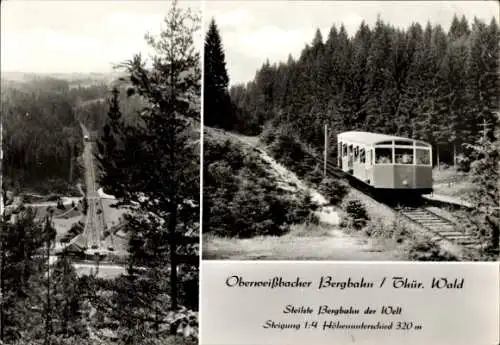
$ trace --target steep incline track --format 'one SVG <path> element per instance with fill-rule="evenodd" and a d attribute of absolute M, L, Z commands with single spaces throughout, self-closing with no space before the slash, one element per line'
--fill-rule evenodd
<path fill-rule="evenodd" d="M 83 232 L 71 240 L 67 245 L 68 246 L 75 244 L 81 248 L 96 250 L 101 249 L 104 230 L 105 225 L 104 221 L 102 201 L 97 191 L 96 182 L 93 149 L 92 135 L 84 125 L 80 123 L 84 137 L 89 137 L 91 140 L 84 140 L 84 147 L 83 158 L 85 169 L 86 195 L 88 206 L 85 224 Z"/>
<path fill-rule="evenodd" d="M 438 241 L 444 239 L 466 247 L 474 247 L 480 244 L 478 240 L 471 235 L 457 229 L 456 224 L 447 219 L 446 219 L 424 207 L 407 207 L 400 210 L 400 214 L 404 216 L 408 219 L 424 227 L 436 236 L 431 239 Z"/>

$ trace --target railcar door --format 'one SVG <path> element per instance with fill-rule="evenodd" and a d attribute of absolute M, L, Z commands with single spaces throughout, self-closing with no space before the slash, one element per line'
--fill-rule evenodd
<path fill-rule="evenodd" d="M 367 150 L 367 158 L 366 162 L 367 176 L 367 184 L 373 185 L 374 164 L 374 151 L 372 147 L 368 147 Z"/>
<path fill-rule="evenodd" d="M 348 145 L 346 142 L 342 142 L 342 150 L 341 155 L 342 153 L 341 160 L 341 165 L 342 171 L 347 172 L 348 170 Z"/>
<path fill-rule="evenodd" d="M 352 144 L 351 143 L 348 147 L 348 151 L 347 172 L 351 174 L 352 174 L 354 169 L 353 164 L 354 166 L 354 148 Z"/>
<path fill-rule="evenodd" d="M 368 178 L 368 173 L 369 167 L 367 161 L 367 152 L 366 147 L 360 147 L 359 152 L 359 157 L 360 167 L 361 169 L 359 178 L 364 182 L 367 182 Z"/>

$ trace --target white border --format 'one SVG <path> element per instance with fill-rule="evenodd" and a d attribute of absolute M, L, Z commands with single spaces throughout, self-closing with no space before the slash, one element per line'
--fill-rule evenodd
<path fill-rule="evenodd" d="M 198 297 L 198 343 L 201 344 L 202 325 L 201 318 L 202 308 L 201 304 L 202 298 L 202 285 L 201 283 L 203 254 L 202 251 L 202 241 L 203 230 L 202 232 L 203 222 L 203 169 L 204 165 L 203 161 L 204 151 L 204 77 L 204 60 L 205 26 L 205 0 L 201 0 L 201 26 L 200 55 L 201 72 L 200 109 L 200 160 L 199 158 L 200 182 L 199 221 L 199 246 L 198 287 L 199 296 Z"/>
<path fill-rule="evenodd" d="M 500 261 L 393 261 L 387 260 L 383 261 L 369 260 L 364 261 L 344 260 L 268 260 L 238 260 L 208 259 L 201 262 L 220 263 L 225 263 L 254 264 L 258 263 L 261 264 L 286 264 L 290 263 L 325 264 L 361 264 L 376 265 L 385 264 L 406 265 L 410 264 L 423 265 L 461 265 L 465 264 L 470 265 L 497 265 L 500 273 Z"/>

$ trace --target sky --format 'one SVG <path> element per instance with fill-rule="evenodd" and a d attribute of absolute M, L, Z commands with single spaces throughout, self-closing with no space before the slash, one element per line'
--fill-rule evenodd
<path fill-rule="evenodd" d="M 137 53 L 149 54 L 150 50 L 144 38 L 145 32 L 158 33 L 170 6 L 170 1 L 166 0 L 149 1 L 145 0 L 79 0 L 65 0 L 45 1 L 37 0 L 9 0 L 1 2 L 1 70 L 13 72 L 48 73 L 88 73 L 92 72 L 103 73 L 111 72 L 113 65 L 131 58 Z M 201 11 L 201 1 L 179 1 L 179 7 L 190 7 L 194 10 Z M 200 31 L 197 44 L 201 46 L 202 36 Z"/>
<path fill-rule="evenodd" d="M 418 22 L 424 25 L 429 21 L 434 24 L 441 24 L 446 31 L 449 29 L 454 13 L 460 17 L 465 14 L 470 23 L 475 16 L 489 23 L 493 17 L 499 19 L 499 7 L 496 1 L 275 1 L 260 1 L 256 0 L 240 1 L 220 1 L 208 0 L 205 5 L 204 18 L 205 30 L 211 18 L 214 18 L 219 28 L 226 57 L 226 63 L 231 85 L 252 80 L 258 70 L 268 57 L 271 62 L 286 61 L 290 53 L 296 59 L 306 44 L 312 42 L 316 29 L 320 29 L 325 40 L 332 25 L 336 24 L 338 29 L 343 22 L 349 35 L 353 35 L 363 20 L 372 28 L 379 13 L 383 21 L 399 27 L 407 27 L 413 22 Z"/>

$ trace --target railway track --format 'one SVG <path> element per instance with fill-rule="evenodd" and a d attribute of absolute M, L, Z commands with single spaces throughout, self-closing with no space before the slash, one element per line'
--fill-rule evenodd
<path fill-rule="evenodd" d="M 432 240 L 438 241 L 444 239 L 466 247 L 475 247 L 480 245 L 479 241 L 471 235 L 459 230 L 456 224 L 447 219 L 446 219 L 424 207 L 406 207 L 399 210 L 399 213 L 408 219 L 416 223 L 417 223 L 431 232 L 435 235 Z"/>
<path fill-rule="evenodd" d="M 461 230 L 458 224 L 428 209 L 431 204 L 435 207 L 442 208 L 467 208 L 464 206 L 444 201 L 427 200 L 422 197 L 418 199 L 400 200 L 398 205 L 394 206 L 394 200 L 388 199 L 382 195 L 375 195 L 372 188 L 356 179 L 352 176 L 347 174 L 331 163 L 327 161 L 326 168 L 326 172 L 328 176 L 339 178 L 345 178 L 349 181 L 350 185 L 369 197 L 389 207 L 395 212 L 409 221 L 423 228 L 433 235 L 431 240 L 436 241 L 445 240 L 466 248 L 476 248 L 480 245 L 480 241 L 474 236 Z M 314 159 L 319 164 L 324 164 L 324 160 L 311 154 L 310 158 Z"/>
<path fill-rule="evenodd" d="M 81 247 L 84 247 L 88 249 L 100 249 L 103 235 L 104 224 L 103 208 L 102 201 L 97 192 L 95 181 L 95 171 L 92 154 L 92 142 L 84 142 L 84 158 L 86 187 L 86 196 L 88 204 L 87 214 L 83 232 L 75 237 L 66 245 L 63 247 L 67 247 L 75 243 Z M 81 124 L 83 134 L 90 137 L 90 134 L 86 128 Z M 99 215 L 98 212 L 99 208 L 101 211 Z M 110 243 L 113 243 L 112 238 Z"/>
<path fill-rule="evenodd" d="M 92 142 L 87 142 L 88 147 L 87 158 L 87 163 L 86 167 L 88 171 L 88 184 L 87 191 L 89 206 L 88 213 L 87 213 L 89 220 L 88 224 L 89 228 L 91 242 L 91 246 L 93 249 L 97 249 L 101 247 L 101 242 L 103 239 L 104 222 L 102 201 L 98 194 L 95 182 L 96 181 L 95 174 L 95 169 L 92 154 Z M 97 213 L 99 209 L 101 213 Z"/>

